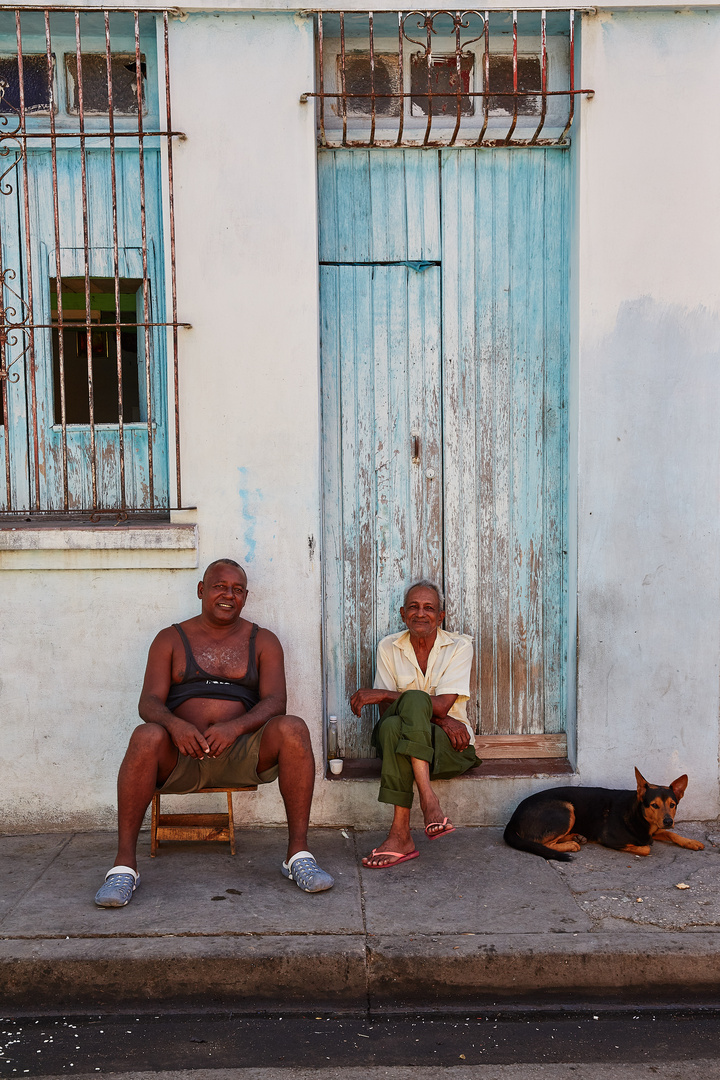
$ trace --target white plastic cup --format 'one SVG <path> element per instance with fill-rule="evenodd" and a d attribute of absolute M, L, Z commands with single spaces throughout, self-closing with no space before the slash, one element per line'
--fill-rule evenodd
<path fill-rule="evenodd" d="M 334 775 L 341 775 L 343 768 L 343 759 L 337 758 L 333 758 L 329 760 L 330 771 Z"/>

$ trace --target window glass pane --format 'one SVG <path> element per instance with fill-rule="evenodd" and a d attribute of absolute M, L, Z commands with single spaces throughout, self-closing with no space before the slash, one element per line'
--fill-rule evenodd
<path fill-rule="evenodd" d="M 114 280 L 110 278 L 91 278 L 90 345 L 92 358 L 94 420 L 96 424 L 108 423 L 117 424 L 119 420 Z M 89 424 L 88 348 L 87 329 L 84 325 L 86 318 L 84 278 L 62 278 L 64 373 L 66 420 L 68 424 Z M 125 423 L 141 421 L 138 343 L 138 328 L 131 325 L 120 330 L 123 404 L 123 419 Z M 120 323 L 138 323 L 137 294 L 142 288 L 142 279 L 124 278 L 120 280 Z M 55 327 L 52 332 L 53 350 L 54 423 L 61 423 L 59 333 Z M 56 281 L 51 279 L 52 323 L 57 324 L 57 296 Z"/>
<path fill-rule="evenodd" d="M 45 54 L 23 54 L 23 84 L 26 113 L 48 113 L 50 99 L 47 68 L 47 58 Z M 0 56 L 0 78 L 7 84 L 0 102 L 0 113 L 20 112 L 20 100 L 19 68 L 17 55 L 10 56 Z"/>
<path fill-rule="evenodd" d="M 108 113 L 107 63 L 106 54 L 82 53 L 83 112 L 104 114 Z M 137 115 L 136 57 L 134 53 L 112 54 L 111 64 L 113 99 L 113 111 L 118 114 Z M 78 70 L 76 54 L 67 53 L 64 58 L 67 83 L 68 112 L 79 113 Z M 143 102 L 143 112 L 145 112 L 145 88 L 146 70 L 145 55 L 141 54 L 141 79 Z"/>
<path fill-rule="evenodd" d="M 489 70 L 489 90 L 510 91 L 509 95 L 493 93 L 490 97 L 490 110 L 513 114 L 514 110 L 512 93 L 513 89 L 513 55 L 490 55 Z M 540 95 L 542 88 L 540 58 L 536 56 L 517 56 L 518 90 L 525 91 L 535 91 Z M 540 100 L 534 96 L 518 97 L 517 115 L 533 115 L 540 111 Z"/>
<path fill-rule="evenodd" d="M 346 54 L 345 63 L 345 85 L 347 94 L 370 94 L 373 86 L 376 95 L 396 94 L 401 92 L 398 57 L 392 54 L 376 54 L 375 59 L 374 79 L 371 78 L 371 65 L 369 52 L 351 52 Z M 401 99 L 380 96 L 375 98 L 375 111 L 377 116 L 400 116 Z M 348 97 L 347 102 L 347 113 L 371 115 L 371 100 L 369 96 L 365 98 Z M 342 78 L 341 57 L 338 56 L 338 84 L 340 87 Z"/>
<path fill-rule="evenodd" d="M 461 91 L 460 106 L 461 115 L 472 115 L 474 111 L 473 99 L 468 96 L 474 64 L 474 55 L 464 53 L 460 58 L 460 73 L 458 78 L 456 56 L 432 56 L 430 67 L 426 57 L 420 54 L 414 54 L 411 59 L 412 116 L 428 115 L 429 105 L 428 90 L 433 94 L 448 94 L 452 96 L 432 97 L 432 116 L 457 115 L 457 98 L 458 84 Z"/>

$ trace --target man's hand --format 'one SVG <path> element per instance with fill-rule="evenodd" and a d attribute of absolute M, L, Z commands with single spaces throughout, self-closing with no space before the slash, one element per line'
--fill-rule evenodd
<path fill-rule="evenodd" d="M 383 689 L 370 689 L 366 688 L 357 690 L 350 700 L 351 708 L 355 715 L 360 716 L 362 708 L 369 705 L 381 705 L 392 702 L 399 696 L 398 693 L 394 693 Z"/>
<path fill-rule="evenodd" d="M 234 743 L 238 736 L 236 723 L 232 721 L 215 723 L 209 729 L 205 737 L 209 748 L 209 757 L 218 757 Z"/>
<path fill-rule="evenodd" d="M 205 737 L 195 725 L 178 717 L 173 716 L 173 722 L 165 726 L 174 744 L 181 754 L 201 760 L 207 755 L 210 755 L 210 747 Z"/>
<path fill-rule="evenodd" d="M 466 726 L 456 719 L 447 716 L 441 719 L 435 719 L 434 722 L 445 731 L 453 747 L 457 751 L 462 751 L 468 747 L 470 743 L 470 735 Z"/>

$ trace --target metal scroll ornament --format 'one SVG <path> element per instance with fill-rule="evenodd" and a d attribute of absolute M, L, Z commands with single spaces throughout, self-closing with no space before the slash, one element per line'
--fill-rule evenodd
<path fill-rule="evenodd" d="M 9 283 L 17 280 L 17 272 L 11 268 L 5 268 L 2 262 L 3 248 L 3 239 L 0 233 L 0 382 L 19 382 L 20 370 L 11 371 L 20 361 L 29 348 L 30 322 L 30 310 L 26 302 Z M 3 108 L 0 120 L 0 195 L 11 195 L 14 189 L 7 177 L 16 169 L 23 156 L 23 144 L 20 136 L 21 120 L 18 110 L 4 99 L 9 83 L 0 77 L 0 104 Z M 25 344 L 19 353 L 16 348 L 21 341 Z M 11 159 L 3 168 L 4 160 Z M 16 121 L 15 126 L 11 128 L 11 121 Z M 8 352 L 13 356 L 8 362 Z"/>

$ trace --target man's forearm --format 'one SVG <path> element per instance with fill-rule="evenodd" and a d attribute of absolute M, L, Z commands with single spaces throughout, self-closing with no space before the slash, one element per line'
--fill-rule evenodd
<path fill-rule="evenodd" d="M 446 719 L 450 710 L 457 699 L 457 695 L 447 694 L 445 695 L 438 695 L 434 696 L 430 695 L 433 709 L 432 720 L 434 723 Z"/>
<path fill-rule="evenodd" d="M 151 696 L 151 697 L 141 699 L 138 707 L 138 711 L 141 719 L 147 723 L 155 723 L 169 730 L 173 723 L 178 719 L 166 706 L 160 699 Z"/>
<path fill-rule="evenodd" d="M 374 692 L 378 694 L 379 699 L 376 703 L 379 705 L 394 703 L 400 696 L 400 691 L 392 691 L 381 688 L 376 688 Z"/>
<path fill-rule="evenodd" d="M 274 717 L 285 713 L 286 707 L 285 698 L 270 696 L 263 699 L 246 713 L 232 721 L 227 722 L 236 728 L 236 737 L 253 733 L 263 726 L 268 721 Z"/>

